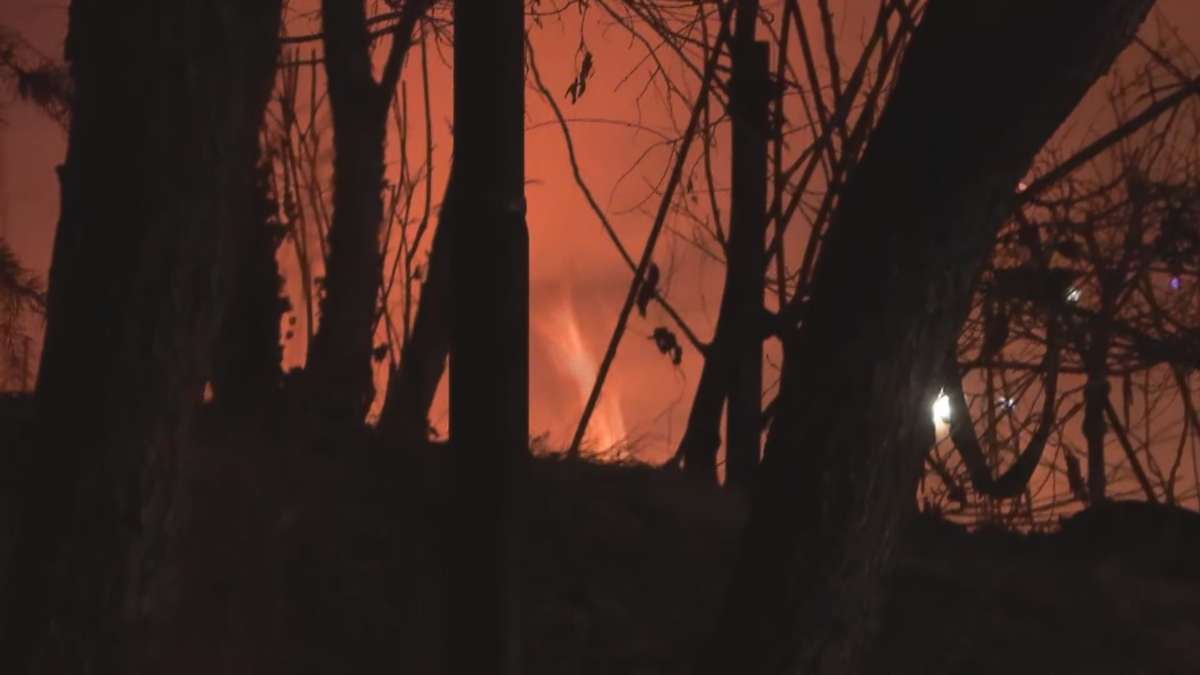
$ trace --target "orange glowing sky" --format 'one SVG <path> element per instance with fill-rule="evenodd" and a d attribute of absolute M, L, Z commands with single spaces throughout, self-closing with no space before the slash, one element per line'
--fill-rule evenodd
<path fill-rule="evenodd" d="M 630 281 L 629 272 L 574 184 L 561 135 L 548 107 L 533 89 L 528 89 L 527 174 L 532 271 L 532 433 L 547 431 L 559 444 L 569 439 L 582 405 L 581 370 L 599 361 Z M 645 203 L 671 157 L 655 132 L 676 135 L 675 126 L 655 93 L 641 93 L 650 71 L 644 46 L 618 30 L 594 3 L 585 17 L 573 9 L 531 31 L 539 68 L 551 92 L 560 95 L 574 76 L 581 36 L 595 56 L 596 73 L 585 96 L 575 105 L 559 100 L 565 114 L 572 120 L 572 133 L 584 175 L 632 255 L 640 253 L 657 199 Z M 611 375 L 607 398 L 591 430 L 599 443 L 620 429 L 642 439 L 642 457 L 654 459 L 669 455 L 682 432 L 701 362 L 686 344 L 682 366 L 677 368 L 646 339 L 656 325 L 670 325 L 654 309 L 647 320 L 634 316 Z M 28 106 L 14 105 L 6 113 L 7 125 L 0 132 L 3 164 L 0 168 L 0 225 L 28 266 L 45 275 L 58 208 L 58 188 L 53 168 L 64 157 L 65 139 L 61 130 Z M 682 236 L 663 237 L 656 260 L 666 276 L 671 301 L 702 339 L 710 337 L 720 297 L 721 269 L 685 240 L 692 227 L 681 218 L 671 221 Z M 0 8 L 0 23 L 19 31 L 41 52 L 58 58 L 65 29 L 67 0 L 5 0 Z M 450 109 L 449 53 L 430 52 L 435 140 L 435 201 L 439 201 L 450 145 L 447 132 Z M 1143 31 L 1149 37 L 1168 24 L 1189 44 L 1200 45 L 1200 11 L 1193 0 L 1159 0 L 1157 14 Z M 842 23 L 842 63 L 852 63 L 858 48 L 862 11 L 874 12 L 877 0 L 845 0 L 833 3 Z M 1066 137 L 1105 129 L 1096 111 L 1102 108 L 1103 92 L 1098 89 L 1064 130 Z M 444 406 L 439 402 L 434 422 L 444 429 Z M 418 97 L 417 81 L 408 76 L 411 101 Z M 765 0 L 764 8 L 774 11 L 782 4 L 777 0 Z M 289 361 L 295 363 L 298 346 L 289 344 Z M 303 21 L 294 18 L 293 33 L 304 32 Z M 803 240 L 803 226 L 789 230 Z M 686 111 L 675 110 L 676 122 Z"/>

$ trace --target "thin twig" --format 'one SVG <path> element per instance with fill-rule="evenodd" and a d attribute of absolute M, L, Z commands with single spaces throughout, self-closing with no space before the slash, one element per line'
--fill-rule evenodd
<path fill-rule="evenodd" d="M 595 199 L 581 173 L 569 128 L 559 106 L 543 82 L 536 61 L 532 44 L 527 38 L 526 42 L 529 55 L 529 64 L 536 86 L 553 111 L 561 128 L 574 178 L 577 185 L 628 267 L 636 274 L 638 268 L 602 209 Z M 696 350 L 702 354 L 707 351 L 707 345 L 700 340 L 666 299 L 656 289 L 653 298 L 672 318 Z"/>
<path fill-rule="evenodd" d="M 718 59 L 723 47 L 730 39 L 729 23 L 734 5 L 730 2 L 720 10 L 720 27 L 712 53 L 706 65 L 687 127 L 681 140 L 677 158 L 666 186 L 643 253 L 591 392 L 568 452 L 568 457 L 578 457 L 582 441 L 607 375 L 615 356 L 637 296 L 638 290 L 653 259 L 654 247 L 671 208 L 673 196 L 682 176 L 688 152 L 696 136 L 703 108 L 709 95 Z"/>

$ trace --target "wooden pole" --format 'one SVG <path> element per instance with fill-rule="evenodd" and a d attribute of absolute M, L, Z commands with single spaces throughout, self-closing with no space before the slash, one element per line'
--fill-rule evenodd
<path fill-rule="evenodd" d="M 735 43 L 735 49 L 744 52 L 735 58 L 732 84 L 734 104 L 731 213 L 731 231 L 728 249 L 727 287 L 729 291 L 726 301 L 731 319 L 728 349 L 728 404 L 726 420 L 726 484 L 731 487 L 743 486 L 750 480 L 759 462 L 761 439 L 763 332 L 761 324 L 764 313 L 764 288 L 768 151 L 767 108 L 770 99 L 769 46 L 766 42 Z"/>
<path fill-rule="evenodd" d="M 452 487 L 451 543 L 452 561 L 450 628 L 448 635 L 448 673 L 514 675 L 522 670 L 518 556 L 528 460 L 529 324 L 528 285 L 529 258 L 524 195 L 524 8 L 521 0 L 457 0 L 454 4 L 454 170 L 462 188 L 462 220 L 453 232 L 449 390 Z"/>

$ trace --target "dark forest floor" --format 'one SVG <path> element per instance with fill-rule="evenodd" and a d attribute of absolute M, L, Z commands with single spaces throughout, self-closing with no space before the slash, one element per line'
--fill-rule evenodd
<path fill-rule="evenodd" d="M 439 673 L 444 583 L 438 533 L 445 513 L 440 451 L 396 452 L 364 433 L 317 449 L 277 448 L 246 435 L 213 430 L 206 434 L 185 465 L 187 480 L 181 499 L 178 563 L 164 586 L 179 593 L 165 598 L 173 610 L 153 640 L 151 672 L 187 674 Z M 1120 503 L 1076 516 L 1053 535 L 971 534 L 942 520 L 922 519 L 912 528 L 900 549 L 884 623 L 883 643 L 871 673 L 968 674 L 1200 674 L 1200 515 Z M 600 465 L 542 458 L 534 463 L 526 557 L 532 674 L 681 674 L 698 672 L 737 542 L 742 507 L 728 494 L 694 484 L 677 473 L 640 466 Z"/>

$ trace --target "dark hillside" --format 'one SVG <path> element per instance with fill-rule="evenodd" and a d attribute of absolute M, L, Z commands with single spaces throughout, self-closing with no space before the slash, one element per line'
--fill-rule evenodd
<path fill-rule="evenodd" d="M 276 449 L 259 438 L 214 431 L 190 455 L 179 516 L 178 561 L 162 592 L 163 621 L 146 655 L 153 673 L 439 673 L 444 578 L 439 533 L 446 511 L 440 497 L 442 447 L 405 455 L 383 451 L 369 435 L 318 451 Z M 1191 512 L 1134 504 L 1114 504 L 1074 516 L 1057 534 L 974 534 L 943 521 L 923 519 L 912 528 L 901 549 L 874 673 L 1003 673 L 1176 674 L 1200 672 L 1200 517 Z M 536 462 L 526 545 L 533 672 L 546 674 L 693 673 L 706 648 L 740 525 L 740 505 L 723 492 L 695 485 L 681 474 L 640 466 L 601 465 L 544 458 Z M 6 440 L 16 426 L 12 402 L 0 407 Z M 14 475 L 5 468 L 5 525 Z"/>

